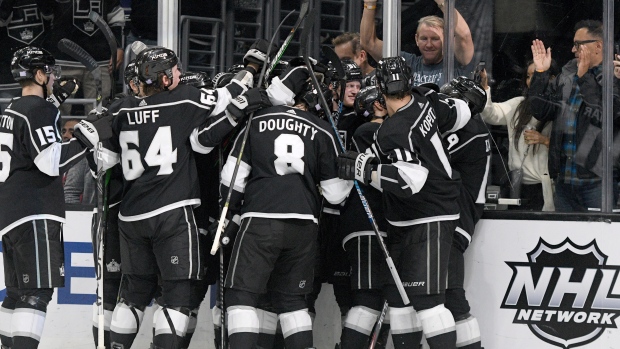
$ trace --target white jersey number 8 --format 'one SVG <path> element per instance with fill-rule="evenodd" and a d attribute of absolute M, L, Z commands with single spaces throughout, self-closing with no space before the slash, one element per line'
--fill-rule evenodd
<path fill-rule="evenodd" d="M 177 150 L 172 148 L 172 144 L 171 129 L 170 126 L 159 127 L 150 145 L 144 158 L 145 163 L 149 166 L 160 166 L 157 175 L 170 175 L 173 171 L 172 164 L 177 163 Z M 126 180 L 134 180 L 141 176 L 145 169 L 142 164 L 140 153 L 135 149 L 129 149 L 128 144 L 131 143 L 139 147 L 139 140 L 138 131 L 121 131 L 119 138 L 122 151 L 122 163 L 123 173 Z"/>
<path fill-rule="evenodd" d="M 274 162 L 276 172 L 280 175 L 299 173 L 303 175 L 305 166 L 303 159 L 305 152 L 305 146 L 302 139 L 298 135 L 288 134 L 280 134 L 274 141 L 274 154 L 278 157 Z"/>

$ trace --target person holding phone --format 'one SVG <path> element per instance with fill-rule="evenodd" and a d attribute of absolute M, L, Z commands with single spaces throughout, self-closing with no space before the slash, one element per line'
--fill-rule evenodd
<path fill-rule="evenodd" d="M 491 89 L 488 83 L 488 77 L 485 69 L 480 72 L 481 83 L 487 94 L 487 103 L 481 114 L 483 121 L 493 125 L 506 125 L 508 129 L 509 145 L 509 152 L 508 167 L 510 171 L 522 168 L 523 172 L 523 182 L 521 188 L 522 205 L 514 207 L 521 210 L 554 211 L 553 192 L 551 179 L 548 173 L 548 154 L 549 138 L 552 122 L 541 122 L 532 116 L 530 102 L 526 98 L 532 76 L 535 70 L 534 61 L 529 61 L 524 72 L 522 81 L 523 89 L 523 96 L 519 96 L 501 103 L 494 103 L 491 98 Z M 553 67 L 550 74 L 557 75 L 557 66 L 554 61 Z"/>

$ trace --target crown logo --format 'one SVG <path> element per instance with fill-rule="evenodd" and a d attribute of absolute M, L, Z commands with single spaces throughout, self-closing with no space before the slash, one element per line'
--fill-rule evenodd
<path fill-rule="evenodd" d="M 121 265 L 113 259 L 112 260 L 112 261 L 106 265 L 107 271 L 110 272 L 120 272 L 121 270 Z"/>
<path fill-rule="evenodd" d="M 21 32 L 20 31 L 20 36 L 22 40 L 32 40 L 33 38 L 33 31 L 26 28 Z"/>
<path fill-rule="evenodd" d="M 87 21 L 85 22 L 84 23 L 84 27 L 85 31 L 90 32 L 94 31 L 95 27 L 95 24 L 91 21 Z"/>

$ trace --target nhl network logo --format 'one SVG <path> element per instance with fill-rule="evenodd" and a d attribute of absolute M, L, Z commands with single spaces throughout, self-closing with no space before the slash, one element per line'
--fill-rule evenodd
<path fill-rule="evenodd" d="M 531 331 L 542 340 L 556 346 L 567 349 L 581 346 L 594 341 L 602 335 L 606 328 L 616 328 L 615 321 L 620 314 L 620 300 L 618 275 L 620 270 L 620 266 L 606 264 L 608 258 L 598 247 L 595 240 L 584 246 L 580 246 L 568 239 L 557 245 L 552 245 L 541 239 L 533 250 L 527 254 L 529 262 L 506 262 L 514 272 L 501 306 L 505 309 L 517 309 L 512 323 L 527 324 Z"/>

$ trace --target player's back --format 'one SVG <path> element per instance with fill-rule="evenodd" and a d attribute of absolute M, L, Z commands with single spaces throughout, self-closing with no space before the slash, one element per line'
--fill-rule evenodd
<path fill-rule="evenodd" d="M 57 217 L 56 220 L 64 221 L 64 197 L 61 178 L 58 174 L 53 176 L 42 172 L 40 168 L 54 167 L 46 162 L 46 154 L 50 151 L 49 147 L 61 140 L 58 131 L 60 127 L 60 119 L 58 109 L 41 97 L 33 96 L 26 96 L 13 100 L 0 117 L 0 213 L 0 231 L 8 225 L 29 216 L 46 214 Z M 26 198 L 29 200 L 19 200 L 19 198 Z"/>
<path fill-rule="evenodd" d="M 259 111 L 252 121 L 248 142 L 246 146 L 247 156 L 243 156 L 251 167 L 251 175 L 246 186 L 242 211 L 242 215 L 281 218 L 317 219 L 320 205 L 320 199 L 317 184 L 337 178 L 335 163 L 337 155 L 337 142 L 328 124 L 312 114 L 298 109 L 284 106 L 276 106 Z"/>
<path fill-rule="evenodd" d="M 193 87 L 181 85 L 171 91 L 164 91 L 145 98 L 129 97 L 112 106 L 109 111 L 115 116 L 113 128 L 119 142 L 111 146 L 121 153 L 124 182 L 124 194 L 121 206 L 121 220 L 144 219 L 173 208 L 200 203 L 196 169 L 190 138 L 195 128 L 205 123 L 207 112 L 193 101 L 200 100 L 200 92 Z"/>

